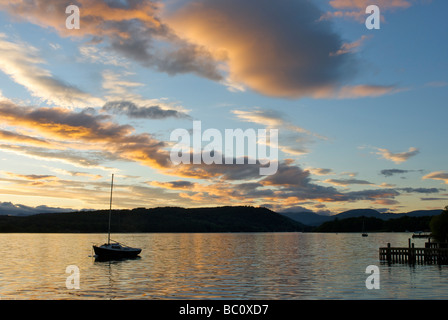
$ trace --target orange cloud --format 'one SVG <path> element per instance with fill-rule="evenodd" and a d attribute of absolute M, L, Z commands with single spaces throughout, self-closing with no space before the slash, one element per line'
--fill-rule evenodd
<path fill-rule="evenodd" d="M 411 6 L 410 2 L 406 0 L 379 0 L 374 3 L 369 0 L 332 0 L 328 3 L 335 9 L 338 11 L 330 12 L 326 12 L 320 19 L 327 19 L 332 17 L 341 18 L 346 18 L 353 19 L 361 23 L 364 23 L 367 16 L 365 12 L 366 8 L 370 5 L 374 4 L 378 6 L 382 12 L 387 11 L 391 11 L 397 9 L 405 9 Z M 383 16 L 380 17 L 383 19 Z"/>
<path fill-rule="evenodd" d="M 433 172 L 426 175 L 421 179 L 425 179 L 423 180 L 429 179 L 440 180 L 448 184 L 448 173 L 443 171 L 436 171 L 438 172 Z"/>
<path fill-rule="evenodd" d="M 113 2 L 101 0 L 80 0 L 69 2 L 58 0 L 15 1 L 0 0 L 0 10 L 6 11 L 11 15 L 25 20 L 45 28 L 51 28 L 57 31 L 61 36 L 81 38 L 91 37 L 94 43 L 104 43 L 108 50 L 116 52 L 147 67 L 150 67 L 169 74 L 193 72 L 207 78 L 220 81 L 222 77 L 213 58 L 205 48 L 185 42 L 172 33 L 171 29 L 157 17 L 162 7 L 160 2 L 147 0 L 137 1 Z M 80 29 L 67 29 L 65 23 L 68 16 L 65 11 L 69 4 L 78 6 L 80 10 Z M 158 48 L 155 43 L 163 42 L 163 48 Z"/>
<path fill-rule="evenodd" d="M 332 0 L 328 3 L 334 8 L 339 9 L 364 9 L 373 2 L 369 0 Z M 378 0 L 374 3 L 379 7 L 385 9 L 403 8 L 407 8 L 411 6 L 410 2 L 406 0 Z"/>
<path fill-rule="evenodd" d="M 387 149 L 381 148 L 377 148 L 378 150 L 377 154 L 381 155 L 384 159 L 392 161 L 398 164 L 406 161 L 410 158 L 418 154 L 419 150 L 415 147 L 411 147 L 407 152 L 394 153 Z"/>
<path fill-rule="evenodd" d="M 17 133 L 9 131 L 4 130 L 0 130 L 0 140 L 4 141 L 17 143 L 36 146 L 41 147 L 54 147 L 51 143 L 43 139 L 32 137 Z"/>
<path fill-rule="evenodd" d="M 109 116 L 94 115 L 84 112 L 77 113 L 60 108 L 33 108 L 20 106 L 7 102 L 0 102 L 0 116 L 6 124 L 32 130 L 47 138 L 56 139 L 66 142 L 70 141 L 76 144 L 76 147 L 83 149 L 100 149 L 111 152 L 116 157 L 132 161 L 136 161 L 155 168 L 170 167 L 169 153 L 164 150 L 166 144 L 161 141 L 154 139 L 150 134 L 133 134 L 134 129 L 128 125 L 118 125 L 109 121 Z"/>
<path fill-rule="evenodd" d="M 368 36 L 364 35 L 361 38 L 353 42 L 349 43 L 343 43 L 341 47 L 338 51 L 334 53 L 330 53 L 331 57 L 333 55 L 339 55 L 348 53 L 353 52 L 362 45 L 365 40 L 369 38 Z"/>
<path fill-rule="evenodd" d="M 124 6 L 113 6 L 103 1 L 93 0 L 78 0 L 67 3 L 66 1 L 54 0 L 16 1 L 13 2 L 5 0 L 0 0 L 0 8 L 7 11 L 11 14 L 21 17 L 31 22 L 44 27 L 51 27 L 58 31 L 62 36 L 77 36 L 94 35 L 99 36 L 107 34 L 117 34 L 124 38 L 128 38 L 130 34 L 116 28 L 112 25 L 106 26 L 105 24 L 110 21 L 114 22 L 118 22 L 136 19 L 143 22 L 147 27 L 154 28 L 158 28 L 162 25 L 155 15 L 161 5 L 151 1 L 134 1 L 132 5 Z M 76 5 L 80 8 L 81 22 L 81 28 L 77 30 L 73 30 L 67 29 L 65 23 L 68 16 L 66 9 L 69 4 Z"/>
<path fill-rule="evenodd" d="M 382 95 L 391 92 L 395 88 L 366 85 L 341 87 L 341 83 L 345 82 L 355 74 L 356 62 L 352 54 L 355 48 L 360 46 L 365 37 L 349 44 L 344 44 L 340 37 L 334 32 L 327 21 L 320 19 L 321 12 L 311 1 L 293 2 L 258 0 L 220 0 L 214 1 L 198 0 L 191 2 L 174 12 L 165 12 L 163 17 L 179 36 L 208 49 L 217 61 L 222 61 L 232 83 L 241 83 L 262 94 L 275 97 L 296 98 L 307 96 L 317 98 L 350 98 Z"/>

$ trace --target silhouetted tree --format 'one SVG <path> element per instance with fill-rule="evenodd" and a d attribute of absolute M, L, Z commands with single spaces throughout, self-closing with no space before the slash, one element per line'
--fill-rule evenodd
<path fill-rule="evenodd" d="M 433 236 L 437 241 L 442 242 L 448 242 L 448 206 L 446 206 L 444 210 L 441 214 L 433 217 L 430 222 L 430 228 Z"/>

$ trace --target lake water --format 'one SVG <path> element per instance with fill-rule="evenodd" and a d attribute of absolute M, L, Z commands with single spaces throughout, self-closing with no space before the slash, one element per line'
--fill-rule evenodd
<path fill-rule="evenodd" d="M 99 262 L 93 258 L 92 243 L 103 244 L 108 236 L 101 234 L 0 234 L 0 299 L 6 300 L 13 299 L 27 300 L 32 299 L 121 299 L 242 299 L 246 300 L 263 299 L 343 299 L 347 300 L 366 299 L 448 299 L 448 266 L 427 265 L 383 264 L 378 260 L 378 248 L 384 246 L 389 242 L 394 246 L 407 246 L 411 233 L 371 233 L 365 239 L 358 234 L 280 233 L 216 233 L 212 234 L 115 234 L 111 238 L 129 245 L 143 248 L 140 258 L 133 260 Z M 368 276 L 365 269 L 370 265 L 378 266 L 380 273 L 380 289 L 366 289 L 366 280 Z M 74 275 L 65 271 L 68 266 L 76 266 L 79 270 L 79 289 L 67 286 L 66 279 Z M 412 239 L 416 247 L 423 247 L 426 239 Z"/>

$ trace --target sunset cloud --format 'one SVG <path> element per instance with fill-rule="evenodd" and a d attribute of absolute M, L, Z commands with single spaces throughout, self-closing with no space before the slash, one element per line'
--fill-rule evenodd
<path fill-rule="evenodd" d="M 369 38 L 369 36 L 363 35 L 361 38 L 353 42 L 349 43 L 343 43 L 340 49 L 334 53 L 330 53 L 330 55 L 339 55 L 354 52 L 363 44 L 363 42 Z"/>
<path fill-rule="evenodd" d="M 130 161 L 135 161 L 153 167 L 168 167 L 170 163 L 168 151 L 164 150 L 166 144 L 154 138 L 149 134 L 145 133 L 139 134 L 134 134 L 134 128 L 129 125 L 119 125 L 111 122 L 109 116 L 91 114 L 87 112 L 75 112 L 59 108 L 34 108 L 15 105 L 7 102 L 0 102 L 0 115 L 4 121 L 13 126 L 24 127 L 39 134 L 44 138 L 59 139 L 63 141 L 72 141 L 82 150 L 101 150 L 105 157 L 112 153 L 115 158 Z"/>
<path fill-rule="evenodd" d="M 163 17 L 179 36 L 199 45 L 208 48 L 217 61 L 222 61 L 225 65 L 224 70 L 229 74 L 228 78 L 235 83 L 240 83 L 262 94 L 275 97 L 292 98 L 310 97 L 317 98 L 352 98 L 375 97 L 394 92 L 395 86 L 371 85 L 366 84 L 354 86 L 343 84 L 352 79 L 357 69 L 357 61 L 353 53 L 369 37 L 365 36 L 351 43 L 344 42 L 327 21 L 320 19 L 322 12 L 310 1 L 282 2 L 251 0 L 247 1 L 227 0 L 208 1 L 198 0 L 190 2 L 174 12 L 164 12 Z"/>
<path fill-rule="evenodd" d="M 372 185 L 374 184 L 370 182 L 365 180 L 353 179 L 328 179 L 322 182 L 327 183 L 339 186 L 358 185 Z"/>
<path fill-rule="evenodd" d="M 417 155 L 420 151 L 416 148 L 415 147 L 411 147 L 408 151 L 404 152 L 396 153 L 394 153 L 387 149 L 383 148 L 377 148 L 378 152 L 376 153 L 379 155 L 384 159 L 392 161 L 398 164 L 399 164 L 406 161 L 410 158 Z"/>
<path fill-rule="evenodd" d="M 165 18 L 178 34 L 192 42 L 207 47 L 217 57 L 225 58 L 232 81 L 245 84 L 254 90 L 271 96 L 297 98 L 308 95 L 314 96 L 322 91 L 332 90 L 339 80 L 347 78 L 353 70 L 348 65 L 353 60 L 347 55 L 330 56 L 330 53 L 339 51 L 342 41 L 327 22 L 316 22 L 320 16 L 320 10 L 310 2 L 305 1 L 297 2 L 247 1 L 195 1 L 190 3 L 173 13 L 166 14 Z"/>
<path fill-rule="evenodd" d="M 38 138 L 25 135 L 18 133 L 5 130 L 0 130 L 0 141 L 16 143 L 29 145 L 41 147 L 55 147 L 53 144 L 43 139 Z"/>
<path fill-rule="evenodd" d="M 436 180 L 440 180 L 448 184 L 448 173 L 444 171 L 435 171 L 437 172 L 433 172 L 426 175 L 422 178 L 423 180 L 430 179 Z"/>
<path fill-rule="evenodd" d="M 368 0 L 332 0 L 328 3 L 336 10 L 327 12 L 323 16 L 324 19 L 327 19 L 331 17 L 340 18 L 345 18 L 355 20 L 363 23 L 367 16 L 365 12 L 366 9 L 369 5 L 374 4 L 380 8 L 381 12 L 386 11 L 391 11 L 399 9 L 405 9 L 411 6 L 410 1 L 406 0 L 379 0 L 374 3 Z"/>
<path fill-rule="evenodd" d="M 146 67 L 152 68 L 172 75 L 180 73 L 195 73 L 203 77 L 218 81 L 223 79 L 215 60 L 205 48 L 185 41 L 176 36 L 166 24 L 158 17 L 162 4 L 156 1 L 129 1 L 123 2 L 96 0 L 77 0 L 70 3 L 79 7 L 82 14 L 82 25 L 80 29 L 69 30 L 65 27 L 67 2 L 62 0 L 45 0 L 13 2 L 1 0 L 0 7 L 11 15 L 25 20 L 45 28 L 50 28 L 57 31 L 62 37 L 91 38 L 97 43 L 103 43 L 106 50 L 111 50 Z M 92 53 L 84 49 L 85 57 L 92 57 Z M 104 56 L 100 56 L 96 61 L 103 60 Z M 164 46 L 158 46 L 159 41 Z"/>
<path fill-rule="evenodd" d="M 232 91 L 243 91 L 248 87 L 264 95 L 287 98 L 354 98 L 373 97 L 396 92 L 395 86 L 362 84 L 353 86 L 346 84 L 356 75 L 358 63 L 353 53 L 367 39 L 366 35 L 352 42 L 343 41 L 328 21 L 320 19 L 322 12 L 310 1 L 290 2 L 274 2 L 267 0 L 249 0 L 242 2 L 237 0 L 191 1 L 179 7 L 174 11 L 155 1 L 134 1 L 117 4 L 99 0 L 78 0 L 72 4 L 79 5 L 82 12 L 82 29 L 69 31 L 65 26 L 65 1 L 57 0 L 13 3 L 1 0 L 0 7 L 10 14 L 41 26 L 55 29 L 62 37 L 89 38 L 98 45 L 84 45 L 80 47 L 81 58 L 91 62 L 117 66 L 130 66 L 118 56 L 170 75 L 192 73 L 224 84 Z M 74 99 L 91 99 L 77 87 L 66 85 L 66 98 L 72 104 Z M 36 94 L 40 92 L 39 88 L 33 89 L 44 81 L 34 81 L 23 76 L 17 78 Z M 42 78 L 50 86 L 61 85 L 58 81 L 46 75 Z M 334 7 L 359 7 L 358 3 L 339 3 L 335 1 Z M 385 7 L 398 7 L 396 3 Z"/>

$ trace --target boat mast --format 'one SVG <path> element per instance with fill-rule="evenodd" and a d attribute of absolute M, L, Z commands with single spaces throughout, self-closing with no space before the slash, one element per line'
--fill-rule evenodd
<path fill-rule="evenodd" d="M 113 186 L 114 174 L 112 174 L 111 188 L 110 197 L 110 206 L 109 215 L 108 232 L 108 244 L 110 244 L 110 233 L 111 219 L 112 203 L 112 198 Z"/>

